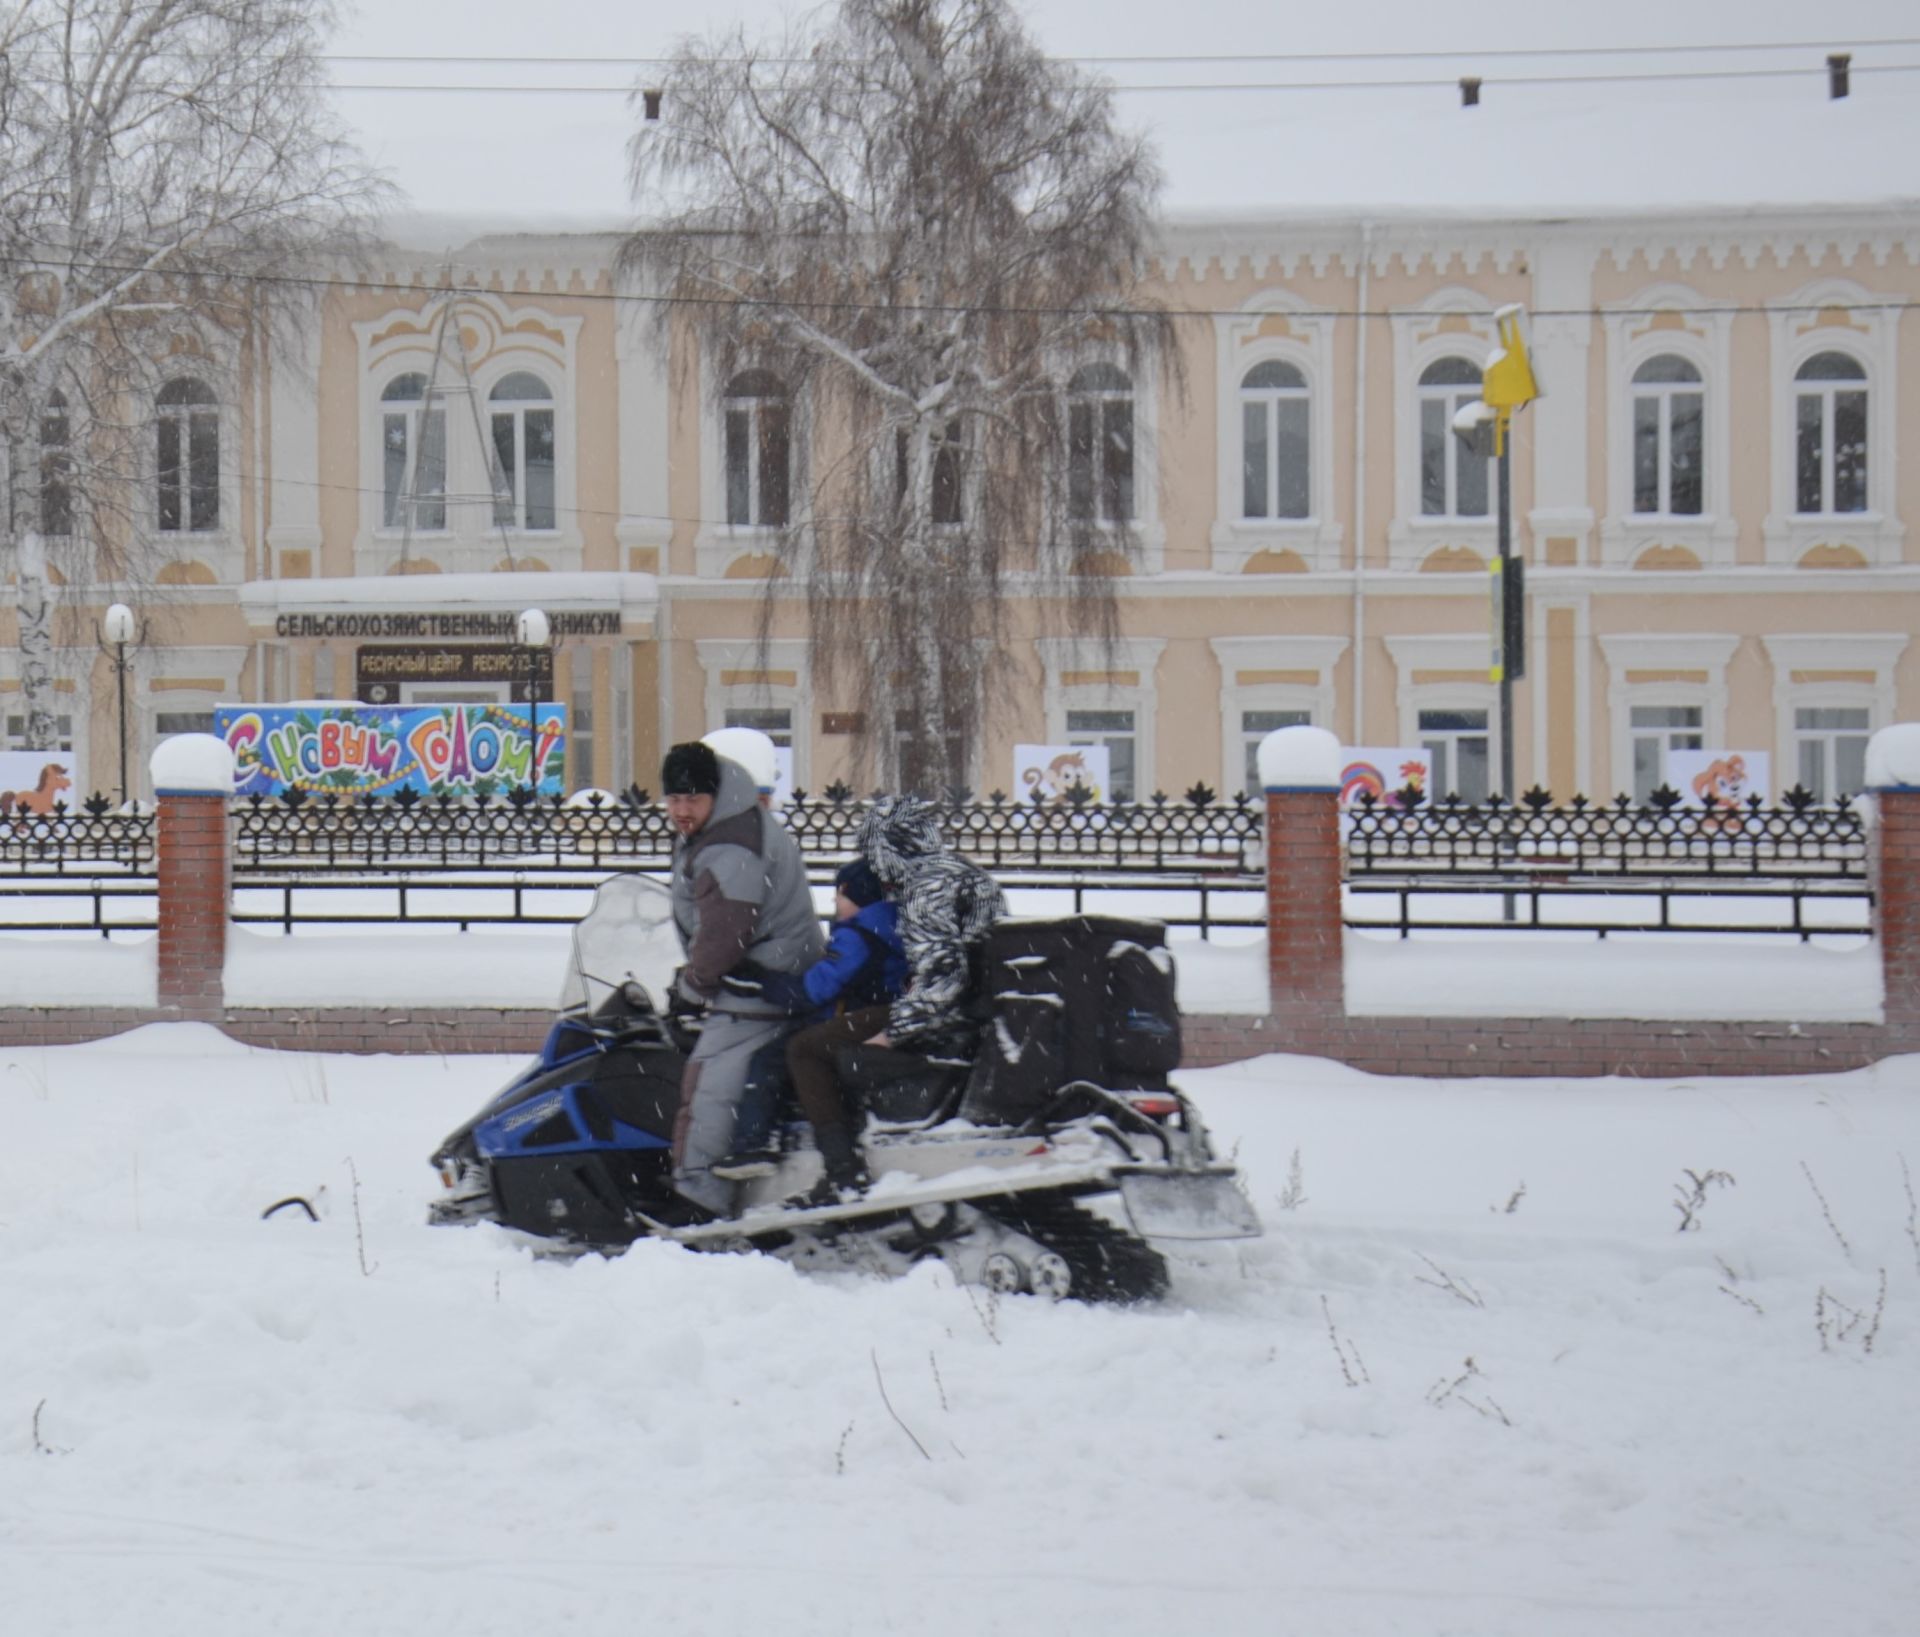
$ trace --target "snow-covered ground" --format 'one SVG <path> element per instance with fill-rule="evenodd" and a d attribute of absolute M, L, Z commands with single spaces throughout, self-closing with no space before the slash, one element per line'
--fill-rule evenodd
<path fill-rule="evenodd" d="M 1243 1164 L 1269 1231 L 1261 1241 L 1180 1251 L 1171 1301 L 1137 1312 L 970 1296 L 932 1267 L 898 1285 L 645 1244 L 617 1261 L 538 1262 L 494 1231 L 426 1229 L 427 1153 L 513 1066 L 501 1058 L 326 1058 L 252 1051 L 192 1025 L 0 1059 L 0 1630 L 42 1636 L 555 1631 L 1041 1633 L 1555 1634 L 1909 1633 L 1920 1565 L 1920 1259 L 1911 1168 L 1920 1164 L 1920 1059 L 1829 1078 L 1683 1082 L 1415 1082 L 1282 1057 L 1183 1077 Z M 282 1194 L 324 1192 L 321 1222 L 258 1213 Z M 1676 1233 L 1689 1172 L 1702 1180 L 1696 1232 Z"/>

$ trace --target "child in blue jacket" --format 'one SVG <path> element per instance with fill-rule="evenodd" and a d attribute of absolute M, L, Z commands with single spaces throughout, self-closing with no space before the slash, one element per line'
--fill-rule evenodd
<path fill-rule="evenodd" d="M 753 984 L 756 994 L 800 1016 L 803 1028 L 846 1014 L 887 1006 L 905 991 L 909 968 L 898 930 L 898 906 L 885 898 L 883 885 L 865 859 L 854 859 L 836 874 L 835 921 L 824 956 L 802 974 L 760 972 L 723 981 L 731 988 L 738 981 Z M 738 1115 L 733 1153 L 713 1166 L 713 1174 L 738 1180 L 772 1173 L 779 1157 L 769 1146 L 775 1105 L 787 1078 L 785 1052 L 787 1036 L 756 1053 Z"/>

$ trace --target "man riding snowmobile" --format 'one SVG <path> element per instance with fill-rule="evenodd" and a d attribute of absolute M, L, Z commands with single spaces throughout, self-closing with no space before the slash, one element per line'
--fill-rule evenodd
<path fill-rule="evenodd" d="M 709 1009 L 698 1042 L 685 1068 L 674 1136 L 674 1181 L 680 1195 L 707 1212 L 725 1216 L 733 1207 L 734 1185 L 709 1169 L 733 1147 L 737 1112 L 754 1052 L 790 1027 L 788 1012 L 758 996 L 728 990 L 725 977 L 746 962 L 766 973 L 799 973 L 813 964 L 825 948 L 798 845 L 776 816 L 763 805 L 748 770 L 697 741 L 672 746 L 662 764 L 662 786 L 670 822 L 677 831 L 671 877 L 673 920 L 687 960 L 674 981 L 680 1002 Z"/>

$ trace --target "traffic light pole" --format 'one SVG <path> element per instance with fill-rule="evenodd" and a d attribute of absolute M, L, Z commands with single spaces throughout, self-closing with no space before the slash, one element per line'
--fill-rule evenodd
<path fill-rule="evenodd" d="M 1497 536 L 1503 621 L 1506 631 L 1511 631 L 1517 622 L 1509 605 L 1515 591 L 1511 543 L 1511 483 L 1510 428 L 1503 426 L 1497 458 L 1498 532 Z M 1498 685 L 1499 743 L 1500 751 L 1499 792 L 1510 803 L 1515 800 L 1514 710 L 1513 684 L 1520 657 L 1503 642 L 1504 658 Z"/>

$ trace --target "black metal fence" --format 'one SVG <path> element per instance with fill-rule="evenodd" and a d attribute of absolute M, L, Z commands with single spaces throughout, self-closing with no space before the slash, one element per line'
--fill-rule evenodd
<path fill-rule="evenodd" d="M 1774 805 L 1691 808 L 1667 791 L 1648 803 L 1556 803 L 1537 790 L 1519 803 L 1391 805 L 1363 799 L 1343 817 L 1348 925 L 1415 933 L 1515 927 L 1600 934 L 1629 931 L 1862 933 L 1870 923 L 1866 823 L 1852 806 L 1824 807 L 1796 790 Z M 662 808 L 637 799 L 570 802 L 521 793 L 477 802 L 398 796 L 359 802 L 303 795 L 236 801 L 231 810 L 236 920 L 291 929 L 300 924 L 567 924 L 578 917 L 596 880 L 617 869 L 664 873 L 674 838 Z M 996 798 L 942 804 L 943 823 L 960 852 L 997 874 L 1023 914 L 1108 910 L 1149 915 L 1201 933 L 1263 925 L 1263 805 L 1244 796 L 1223 802 L 1198 789 L 1180 800 L 1158 795 L 1140 804 L 1043 806 Z M 82 811 L 0 818 L 0 930 L 151 930 L 155 924 L 155 819 L 111 810 L 97 798 Z M 853 850 L 869 804 L 839 790 L 817 799 L 799 795 L 782 810 L 820 885 Z"/>
<path fill-rule="evenodd" d="M 1346 817 L 1347 925 L 1411 933 L 1525 928 L 1598 934 L 1630 932 L 1787 933 L 1806 941 L 1821 935 L 1862 935 L 1870 929 L 1866 823 L 1853 805 L 1823 806 L 1797 788 L 1772 807 L 1755 798 L 1741 805 L 1686 806 L 1668 789 L 1646 803 L 1591 804 L 1580 797 L 1560 806 L 1537 790 L 1520 802 L 1389 804 L 1363 797 Z"/>
<path fill-rule="evenodd" d="M 1409 807 L 1391 806 L 1363 796 L 1346 819 L 1348 875 L 1420 872 L 1536 875 L 1546 872 L 1598 876 L 1635 874 L 1806 875 L 1864 879 L 1866 868 L 1866 828 L 1859 814 L 1850 804 L 1827 808 L 1797 789 L 1769 807 L 1755 797 L 1745 804 L 1690 808 L 1669 790 L 1638 806 L 1624 796 L 1611 804 L 1593 804 L 1578 796 L 1563 806 L 1538 791 L 1514 805 L 1495 798 L 1482 805 L 1465 804 L 1456 798 Z"/>
<path fill-rule="evenodd" d="M 330 870 L 427 863 L 450 869 L 502 865 L 525 871 L 667 867 L 674 835 L 662 807 L 634 801 L 535 799 L 524 790 L 500 799 L 468 801 L 418 797 L 404 791 L 391 798 L 348 803 L 331 798 L 250 798 L 234 805 L 235 868 L 291 865 Z M 1158 796 L 1141 804 L 1042 806 L 996 799 L 941 804 L 947 836 L 963 855 L 991 870 L 1259 873 L 1263 812 L 1249 799 L 1203 804 Z M 797 794 L 780 815 L 812 861 L 843 860 L 852 855 L 868 802 Z"/>

